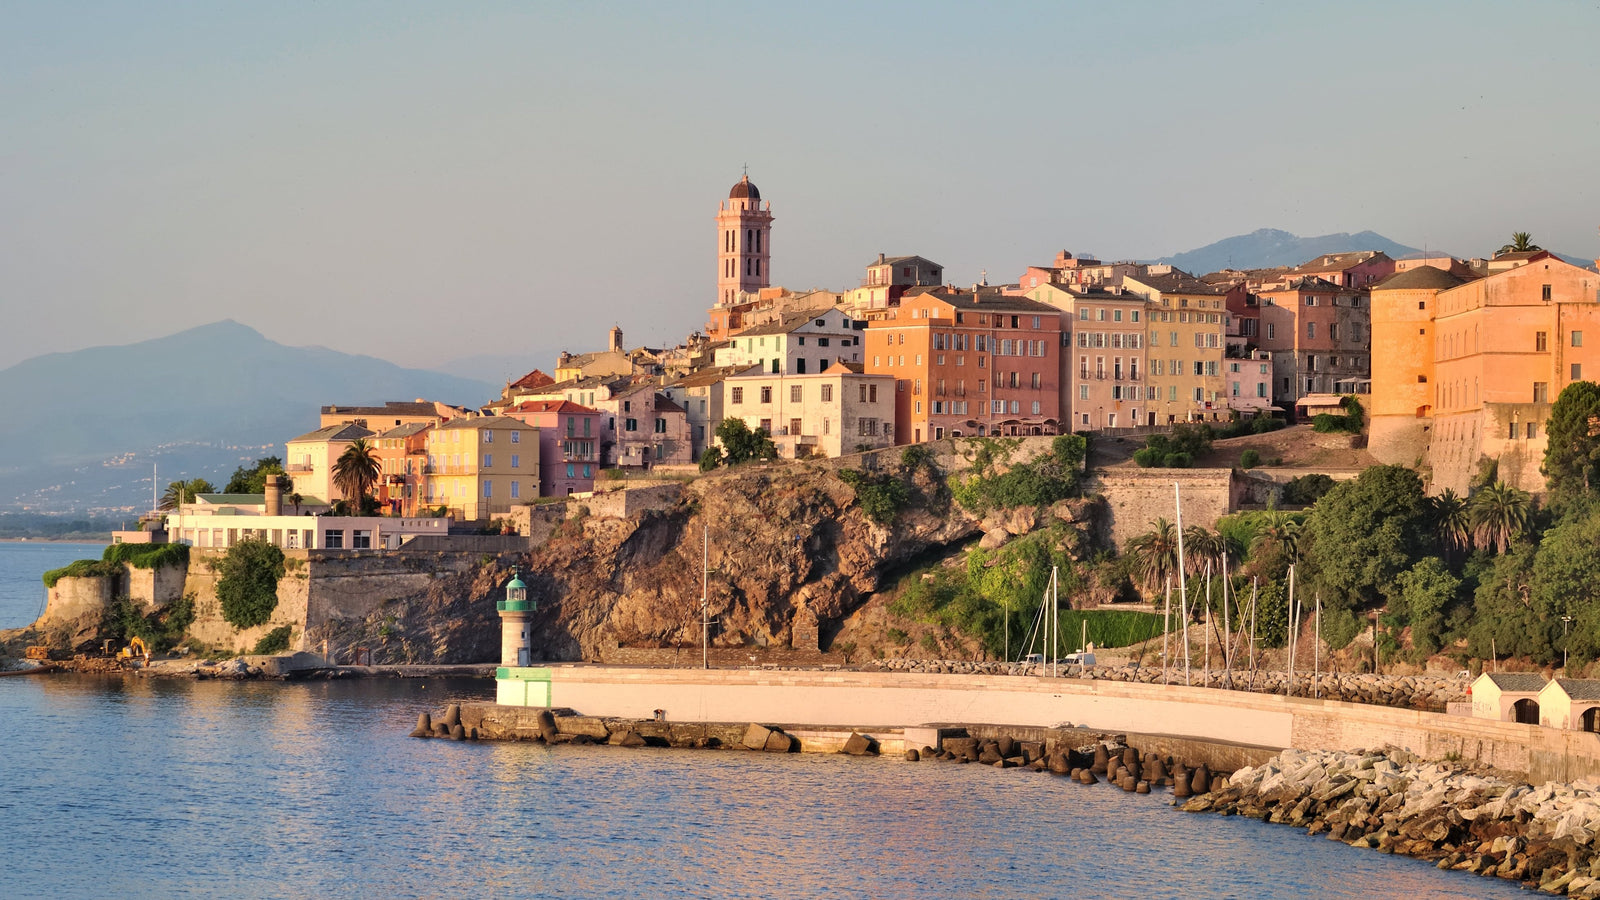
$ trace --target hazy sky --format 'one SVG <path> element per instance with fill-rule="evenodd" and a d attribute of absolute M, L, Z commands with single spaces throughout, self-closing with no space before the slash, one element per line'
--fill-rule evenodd
<path fill-rule="evenodd" d="M 1010 280 L 1063 247 L 1111 258 L 1166 255 L 1264 226 L 1306 234 L 1373 229 L 1403 243 L 1483 255 L 1522 229 L 1553 250 L 1599 256 L 1600 3 L 1208 3 L 871 4 L 851 3 L 0 3 L 0 368 L 40 353 L 139 340 L 231 316 L 286 344 L 320 344 L 427 368 L 477 354 L 526 354 L 526 367 L 550 366 L 554 349 L 595 349 L 615 322 L 633 343 L 673 343 L 703 324 L 715 291 L 715 209 L 745 165 L 774 210 L 774 281 L 796 288 L 853 286 L 877 252 L 921 254 L 942 262 L 955 282 Z"/>

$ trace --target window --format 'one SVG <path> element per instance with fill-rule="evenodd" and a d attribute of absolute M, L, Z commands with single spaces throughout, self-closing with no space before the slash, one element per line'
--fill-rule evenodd
<path fill-rule="evenodd" d="M 520 497 L 520 484 L 516 481 L 512 481 L 510 484 L 510 497 L 514 499 Z"/>
<path fill-rule="evenodd" d="M 482 434 L 483 435 L 482 439 L 483 443 L 492 443 L 494 438 L 494 431 L 485 430 Z"/>
<path fill-rule="evenodd" d="M 760 389 L 760 402 L 763 404 L 770 404 L 772 401 L 772 388 L 769 386 L 762 386 Z"/>
<path fill-rule="evenodd" d="M 637 420 L 633 418 L 627 418 L 625 421 L 625 431 L 630 432 L 637 432 Z"/>
<path fill-rule="evenodd" d="M 1266 385 L 1263 381 L 1256 384 L 1256 396 L 1263 399 L 1266 395 Z"/>
<path fill-rule="evenodd" d="M 344 531 L 341 529 L 329 529 L 324 534 L 324 549 L 343 549 L 344 539 Z"/>
<path fill-rule="evenodd" d="M 1331 323 L 1329 326 L 1329 336 L 1330 340 L 1338 341 L 1338 323 Z"/>
<path fill-rule="evenodd" d="M 592 477 L 592 470 L 590 464 L 586 464 L 582 466 L 582 476 L 587 479 Z"/>
<path fill-rule="evenodd" d="M 1577 363 L 1572 363 L 1570 369 L 1570 381 L 1578 381 L 1582 380 L 1581 364 Z"/>
<path fill-rule="evenodd" d="M 513 468 L 520 468 L 520 454 L 512 454 L 510 466 Z"/>
<path fill-rule="evenodd" d="M 800 403 L 802 399 L 802 385 L 791 385 L 790 394 L 790 403 Z"/>
<path fill-rule="evenodd" d="M 1552 285 L 1548 284 L 1544 284 L 1542 287 L 1542 295 L 1541 300 L 1548 301 L 1552 299 Z"/>
<path fill-rule="evenodd" d="M 1544 403 L 1548 402 L 1548 383 L 1542 382 L 1533 382 L 1533 403 Z"/>
<path fill-rule="evenodd" d="M 1036 372 L 1031 374 L 1031 387 L 1035 389 L 1041 388 L 1042 384 L 1042 377 L 1040 373 Z"/>
<path fill-rule="evenodd" d="M 1080 307 L 1078 311 L 1079 314 L 1078 318 L 1082 321 L 1087 321 L 1090 319 L 1088 307 Z"/>
<path fill-rule="evenodd" d="M 1269 323 L 1266 324 L 1266 338 L 1269 340 L 1274 340 L 1276 329 L 1275 323 Z"/>
<path fill-rule="evenodd" d="M 574 472 L 575 466 L 571 462 L 566 465 L 566 477 L 570 478 L 574 478 Z"/>
<path fill-rule="evenodd" d="M 1547 333 L 1543 331 L 1538 331 L 1535 335 L 1535 348 L 1536 352 L 1545 352 L 1547 349 Z"/>
<path fill-rule="evenodd" d="M 832 402 L 832 385 L 825 384 L 821 386 L 821 398 L 822 402 Z"/>
<path fill-rule="evenodd" d="M 742 404 L 743 396 L 743 387 L 734 387 L 731 391 L 731 396 L 730 400 L 731 404 L 736 405 Z"/>
<path fill-rule="evenodd" d="M 512 431 L 510 434 L 510 442 L 514 444 L 520 443 L 520 432 L 516 431 Z"/>
<path fill-rule="evenodd" d="M 654 424 L 654 434 L 665 434 L 667 430 L 666 423 L 666 419 L 662 418 L 656 418 Z"/>
<path fill-rule="evenodd" d="M 1079 400 L 1089 400 L 1089 387 L 1087 384 L 1079 385 Z"/>
<path fill-rule="evenodd" d="M 876 403 L 878 399 L 878 386 L 875 384 L 869 386 L 868 397 L 868 402 Z"/>
<path fill-rule="evenodd" d="M 1531 440 L 1537 437 L 1537 424 L 1533 422 L 1528 422 L 1526 425 L 1526 437 Z"/>
<path fill-rule="evenodd" d="M 1571 347 L 1583 347 L 1583 332 L 1580 330 L 1571 331 Z"/>
<path fill-rule="evenodd" d="M 492 454 L 486 452 L 483 456 L 483 468 L 489 468 L 493 466 L 492 458 Z"/>
<path fill-rule="evenodd" d="M 1040 401 L 1033 401 L 1031 405 L 1031 410 L 1033 415 L 1039 415 L 1041 411 L 1041 405 Z"/>
<path fill-rule="evenodd" d="M 486 480 L 483 484 L 483 494 L 484 498 L 491 498 L 493 495 L 493 482 Z"/>
<path fill-rule="evenodd" d="M 1316 339 L 1316 322 L 1307 322 L 1307 335 L 1308 339 Z"/>

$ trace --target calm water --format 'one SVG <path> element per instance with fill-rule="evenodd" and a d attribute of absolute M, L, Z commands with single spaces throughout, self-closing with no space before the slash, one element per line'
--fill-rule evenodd
<path fill-rule="evenodd" d="M 1430 898 L 1525 896 L 1514 886 L 1351 848 L 1278 825 L 1174 812 L 1155 797 L 1135 798 L 1109 786 L 1085 787 L 1049 776 L 983 767 L 826 757 L 419 741 L 404 737 L 418 712 L 456 698 L 488 696 L 487 681 L 383 680 L 280 684 L 46 676 L 0 679 L 0 896 L 407 897 L 945 897 Z M 16 619 L 18 611 L 0 608 L 0 622 Z"/>
<path fill-rule="evenodd" d="M 105 549 L 105 544 L 29 542 L 0 542 L 0 629 L 16 628 L 31 624 L 43 611 L 47 591 L 41 579 L 45 571 L 66 565 L 77 559 L 100 559 Z"/>

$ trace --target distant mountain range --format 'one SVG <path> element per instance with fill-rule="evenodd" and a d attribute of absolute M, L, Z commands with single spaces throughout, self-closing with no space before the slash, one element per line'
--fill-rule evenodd
<path fill-rule="evenodd" d="M 1251 233 L 1226 238 L 1196 249 L 1156 260 L 1198 275 L 1229 268 L 1240 269 L 1264 268 L 1301 264 L 1328 253 L 1368 250 L 1381 251 L 1396 259 L 1422 251 L 1393 241 L 1372 231 L 1327 234 L 1313 237 L 1302 237 L 1283 230 L 1263 228 Z"/>
<path fill-rule="evenodd" d="M 1382 251 L 1396 260 L 1425 251 L 1399 243 L 1375 232 L 1337 233 L 1311 237 L 1302 237 L 1283 230 L 1263 228 L 1250 233 L 1226 238 L 1199 248 L 1154 260 L 1175 266 L 1192 274 L 1201 275 L 1227 268 L 1254 269 L 1303 264 L 1324 254 L 1368 250 Z M 1575 265 L 1592 268 L 1595 260 L 1552 251 L 1557 256 Z M 1446 255 L 1449 251 L 1430 247 L 1430 253 Z M 1476 255 L 1486 255 L 1499 248 L 1491 248 Z"/>
<path fill-rule="evenodd" d="M 485 382 L 402 367 L 388 361 L 315 347 L 289 347 L 272 341 L 231 319 L 136 344 L 100 347 L 35 357 L 0 372 L 0 471 L 0 509 L 27 507 L 55 511 L 149 505 L 151 463 L 160 465 L 160 482 L 204 476 L 220 484 L 238 463 L 267 454 L 282 455 L 284 440 L 318 427 L 318 407 L 328 403 L 359 405 L 423 398 L 476 407 L 498 396 L 498 387 Z"/>

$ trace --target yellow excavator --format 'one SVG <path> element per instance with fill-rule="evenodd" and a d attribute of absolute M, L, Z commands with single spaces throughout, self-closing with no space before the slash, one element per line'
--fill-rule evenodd
<path fill-rule="evenodd" d="M 118 654 L 118 659 L 129 660 L 142 658 L 147 662 L 151 654 L 147 645 L 141 637 L 135 636 L 130 641 Z"/>

